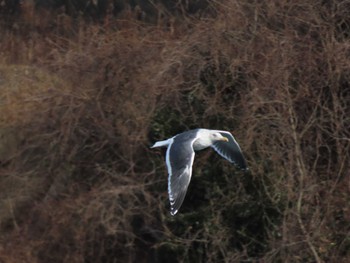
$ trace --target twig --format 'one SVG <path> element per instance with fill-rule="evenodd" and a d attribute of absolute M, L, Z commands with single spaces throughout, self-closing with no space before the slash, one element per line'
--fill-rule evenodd
<path fill-rule="evenodd" d="M 291 96 L 287 86 L 288 104 L 288 111 L 290 119 L 290 122 L 292 130 L 292 135 L 294 142 L 297 168 L 300 175 L 299 182 L 299 188 L 300 190 L 297 202 L 297 219 L 303 234 L 306 238 L 306 242 L 308 245 L 317 263 L 321 263 L 322 261 L 317 252 L 315 247 L 312 243 L 310 239 L 311 239 L 309 234 L 306 230 L 305 226 L 301 217 L 301 211 L 303 196 L 303 192 L 305 176 L 306 172 L 305 165 L 304 165 L 302 153 L 300 148 L 300 144 L 299 137 L 297 133 L 296 116 L 293 108 Z"/>

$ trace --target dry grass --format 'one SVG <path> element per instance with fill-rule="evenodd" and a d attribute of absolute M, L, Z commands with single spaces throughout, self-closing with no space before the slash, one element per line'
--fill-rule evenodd
<path fill-rule="evenodd" d="M 261 3 L 246 1 L 216 1 L 200 17 L 176 16 L 170 12 L 156 19 L 156 24 L 145 24 L 130 10 L 102 25 L 60 14 L 48 16 L 26 6 L 14 25 L 2 24 L 0 44 L 1 63 L 0 70 L 0 108 L 2 113 L 0 119 L 0 262 L 289 262 L 347 262 L 350 257 L 350 172 L 350 67 L 349 10 L 345 1 L 335 1 L 329 4 L 318 1 L 269 1 Z M 163 152 L 150 151 L 148 147 L 153 142 L 197 126 L 233 131 L 248 160 L 250 173 L 242 174 L 210 151 L 198 153 L 189 192 L 179 214 L 172 218 L 168 211 L 166 172 Z"/>

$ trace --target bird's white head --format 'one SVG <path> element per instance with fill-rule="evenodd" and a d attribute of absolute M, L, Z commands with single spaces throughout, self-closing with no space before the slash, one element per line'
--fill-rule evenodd
<path fill-rule="evenodd" d="M 223 136 L 221 133 L 217 132 L 214 132 L 210 134 L 210 138 L 212 142 L 221 141 L 227 142 L 229 141 L 227 137 Z"/>

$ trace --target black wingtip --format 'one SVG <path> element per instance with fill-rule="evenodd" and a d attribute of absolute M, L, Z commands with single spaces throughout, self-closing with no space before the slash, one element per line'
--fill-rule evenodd
<path fill-rule="evenodd" d="M 171 208 L 170 213 L 173 217 L 174 216 L 177 214 L 178 210 L 178 209 Z"/>

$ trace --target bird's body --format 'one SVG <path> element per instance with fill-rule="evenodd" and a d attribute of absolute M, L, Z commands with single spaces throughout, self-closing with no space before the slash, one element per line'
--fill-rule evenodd
<path fill-rule="evenodd" d="M 239 146 L 230 132 L 217 130 L 201 129 L 196 129 L 181 133 L 167 140 L 157 142 L 150 148 L 161 147 L 167 147 L 166 158 L 167 169 L 169 174 L 168 183 L 168 191 L 171 208 L 171 214 L 175 215 L 180 207 L 185 197 L 192 173 L 192 167 L 196 151 L 211 147 L 223 157 L 236 165 L 243 170 L 247 169 L 246 162 Z"/>

